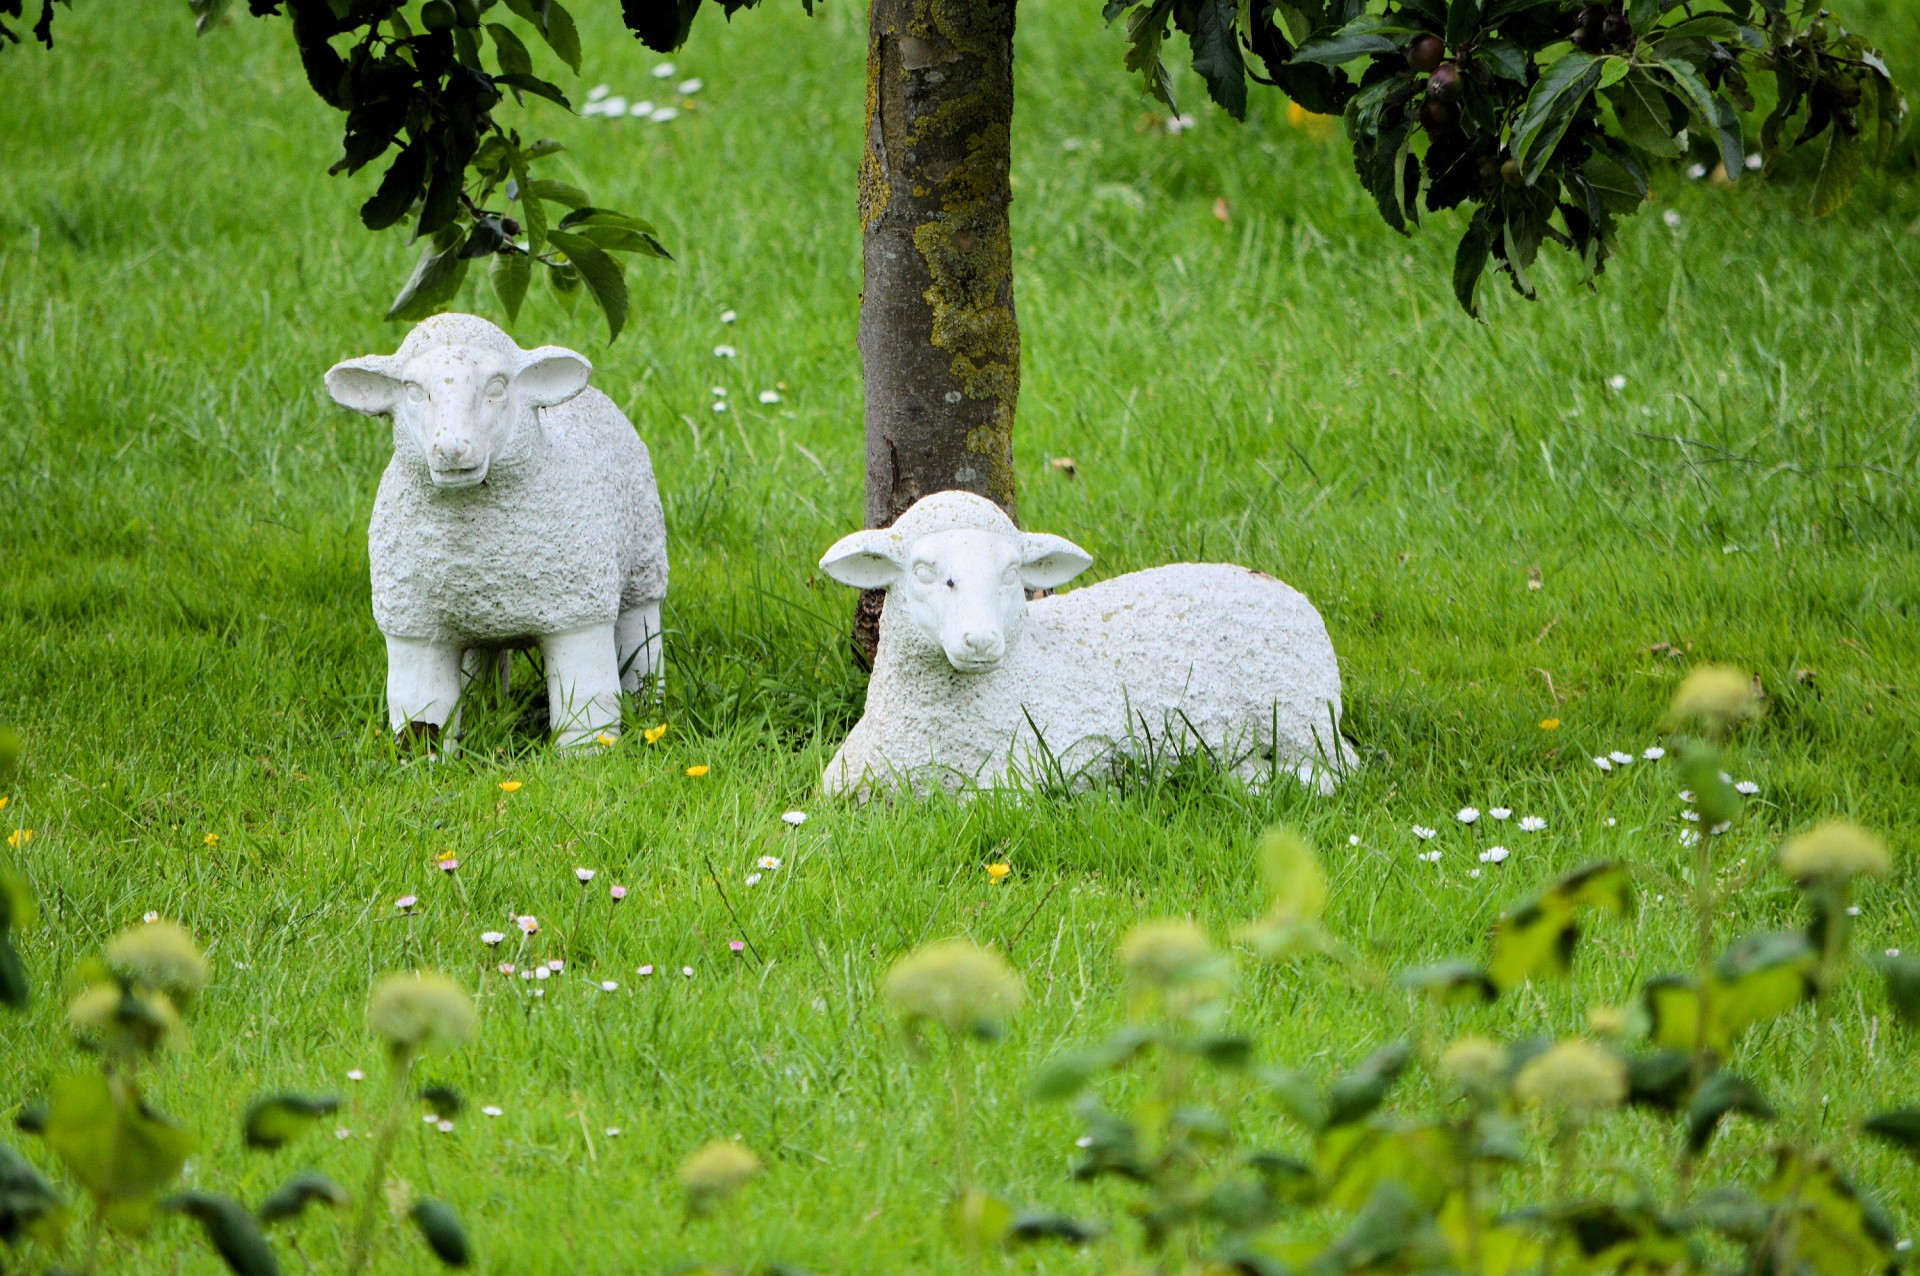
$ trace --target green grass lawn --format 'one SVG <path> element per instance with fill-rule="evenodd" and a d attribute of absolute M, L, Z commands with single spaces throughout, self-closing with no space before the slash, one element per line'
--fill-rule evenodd
<path fill-rule="evenodd" d="M 1593 294 L 1561 263 L 1538 305 L 1489 280 L 1484 326 L 1459 313 L 1448 284 L 1455 219 L 1403 240 L 1381 224 L 1334 136 L 1291 126 L 1271 93 L 1236 127 L 1180 79 L 1200 123 L 1177 137 L 1155 126 L 1092 2 L 1023 6 L 1013 172 L 1025 378 L 1017 440 L 1023 523 L 1070 536 L 1097 556 L 1088 580 L 1170 560 L 1236 561 L 1283 576 L 1321 606 L 1340 654 L 1361 772 L 1334 798 L 1244 790 L 1185 771 L 1075 799 L 849 806 L 818 799 L 817 776 L 861 704 L 844 639 L 854 600 L 812 565 L 861 515 L 856 173 L 866 37 L 853 4 L 705 17 L 677 69 L 707 86 L 673 124 L 578 119 L 536 103 L 532 131 L 559 137 L 596 201 L 655 218 L 677 263 L 633 266 L 634 321 L 612 349 L 590 303 L 569 314 L 543 292 L 515 335 L 580 348 L 652 449 L 673 540 L 668 734 L 587 759 L 555 759 L 502 708 L 478 714 L 459 761 L 401 769 L 384 738 L 383 648 L 367 607 L 366 520 L 390 436 L 326 400 L 320 374 L 337 359 L 398 345 L 380 315 L 412 258 L 400 235 L 368 236 L 355 215 L 378 175 L 327 179 L 339 125 L 308 91 L 282 27 L 249 19 L 195 42 L 183 6 L 84 4 L 60 15 L 57 50 L 0 55 L 0 563 L 0 715 L 28 738 L 29 762 L 0 819 L 33 837 L 12 854 L 44 904 L 24 952 L 42 993 L 28 1016 L 0 1020 L 0 1106 L 25 1101 L 79 1062 L 63 1028 L 62 973 L 149 909 L 183 921 L 210 948 L 216 978 L 152 1095 L 203 1137 L 189 1182 L 251 1201 L 309 1161 L 351 1185 L 364 1175 L 378 1056 L 363 1019 L 372 980 L 419 962 L 478 990 L 481 1035 L 429 1071 L 502 1115 L 403 1130 L 396 1175 L 462 1212 L 489 1273 L 660 1272 L 699 1257 L 852 1272 L 1111 1271 L 1136 1251 L 1123 1190 L 1070 1183 L 1075 1120 L 1025 1097 L 1035 1066 L 1121 1016 L 1114 944 L 1139 918 L 1190 915 L 1222 935 L 1263 906 L 1252 842 L 1276 818 L 1307 830 L 1330 866 L 1332 929 L 1384 968 L 1475 952 L 1502 906 L 1585 860 L 1621 857 L 1644 881 L 1639 919 L 1596 928 L 1573 981 L 1445 1017 L 1444 1032 L 1579 1031 L 1585 1011 L 1691 959 L 1678 781 L 1669 761 L 1599 771 L 1592 756 L 1657 744 L 1660 712 L 1686 669 L 1716 659 L 1757 671 L 1769 711 L 1733 752 L 1760 795 L 1725 852 L 1723 938 L 1795 922 L 1795 894 L 1766 866 L 1781 834 L 1844 813 L 1881 830 L 1903 856 L 1861 899 L 1860 949 L 1920 951 L 1920 179 L 1870 177 L 1851 209 L 1811 223 L 1805 184 L 1713 186 L 1667 171 Z M 957 933 L 1008 950 L 1030 996 L 1005 1043 L 973 1054 L 980 1179 L 1019 1200 L 1107 1220 L 1108 1241 L 984 1261 L 956 1252 L 937 1221 L 952 1184 L 944 1080 L 912 1064 L 875 989 L 887 965 L 920 941 Z M 1272 1061 L 1325 1075 L 1407 1028 L 1410 1000 L 1329 966 L 1245 966 L 1234 1017 Z M 1910 1236 L 1920 1225 L 1913 1165 L 1849 1132 L 1853 1117 L 1920 1094 L 1914 1050 L 1865 976 L 1843 988 L 1822 1130 Z M 682 1228 L 675 1166 L 699 1143 L 735 1134 L 770 1168 L 725 1221 Z M 237 1121 L 248 1095 L 282 1089 L 344 1093 L 339 1123 L 274 1156 L 241 1151 Z M 651 58 L 600 3 L 581 5 L 590 84 L 658 97 Z M 1793 1116 L 1813 1020 L 1805 1008 L 1746 1038 L 1739 1053 Z M 1907 84 L 1920 83 L 1920 15 L 1903 0 L 1850 0 L 1843 15 L 1878 36 Z M 103 1271 L 215 1271 L 179 1222 Z M 1607 1126 L 1606 1154 L 1642 1168 L 1672 1161 L 1672 1128 L 1632 1115 Z M 1718 1144 L 1707 1181 L 1754 1181 L 1771 1164 L 1765 1128 L 1743 1123 Z M 1242 1111 L 1254 1143 L 1301 1144 L 1272 1103 Z M 1544 832 L 1453 820 L 1463 805 L 1544 817 Z M 434 1266 L 393 1222 L 377 1270 Z M 494 973 L 501 959 L 568 963 L 540 985 Z M 482 947 L 517 912 L 541 917 L 537 939 Z M 306 1223 L 304 1248 L 328 1271 L 328 1225 Z"/>

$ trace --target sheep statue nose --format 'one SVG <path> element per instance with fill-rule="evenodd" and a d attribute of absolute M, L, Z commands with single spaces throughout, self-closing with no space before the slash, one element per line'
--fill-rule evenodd
<path fill-rule="evenodd" d="M 962 636 L 962 648 L 967 657 L 972 661 L 985 662 L 997 661 L 1004 651 L 1004 641 L 999 635 L 990 631 L 965 631 Z"/>

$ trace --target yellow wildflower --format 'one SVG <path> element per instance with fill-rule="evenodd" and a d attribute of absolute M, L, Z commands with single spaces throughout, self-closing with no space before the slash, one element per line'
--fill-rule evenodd
<path fill-rule="evenodd" d="M 1538 725 L 1540 729 L 1550 731 L 1559 729 L 1561 725 L 1561 720 L 1556 717 L 1549 717 L 1539 721 Z"/>
<path fill-rule="evenodd" d="M 1011 871 L 1010 865 L 1004 862 L 996 862 L 986 865 L 986 872 L 993 883 L 997 884 L 1007 877 Z"/>
<path fill-rule="evenodd" d="M 667 724 L 661 723 L 654 727 L 643 729 L 644 742 L 650 745 L 657 743 L 663 738 L 668 729 Z"/>
<path fill-rule="evenodd" d="M 710 768 L 705 763 L 686 767 L 685 773 L 688 777 L 695 778 L 705 777 L 709 772 Z"/>
<path fill-rule="evenodd" d="M 510 794 L 517 792 L 523 787 L 523 782 L 514 780 L 500 782 L 498 787 L 504 792 Z"/>
<path fill-rule="evenodd" d="M 35 835 L 34 831 L 30 828 L 20 828 L 12 832 L 7 839 L 9 846 L 18 849 L 30 843 Z"/>
<path fill-rule="evenodd" d="M 4 810 L 10 802 L 10 796 L 6 795 L 0 795 L 0 810 Z"/>
<path fill-rule="evenodd" d="M 210 832 L 203 837 L 203 844 L 210 847 L 215 846 L 219 843 L 219 834 Z"/>
<path fill-rule="evenodd" d="M 596 743 L 604 747 L 610 747 L 617 742 L 617 737 L 611 733 L 605 732 L 601 732 L 596 737 Z"/>

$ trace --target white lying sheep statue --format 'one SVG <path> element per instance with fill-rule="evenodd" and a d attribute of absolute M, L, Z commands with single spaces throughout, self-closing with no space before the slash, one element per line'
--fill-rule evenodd
<path fill-rule="evenodd" d="M 1255 783 L 1278 769 L 1329 793 L 1352 757 L 1339 735 L 1342 682 L 1323 619 L 1303 595 L 1272 577 L 1238 566 L 1181 564 L 1132 573 L 1062 595 L 1028 601 L 1026 590 L 1058 587 L 1091 564 L 1091 557 L 1063 537 L 1021 532 L 994 503 L 969 493 L 949 491 L 923 497 L 888 528 L 858 532 L 837 542 L 819 563 L 825 574 L 849 586 L 888 590 L 865 712 L 825 771 L 825 790 L 861 794 L 903 780 L 917 788 L 929 774 L 949 787 L 1022 785 L 1054 772 L 1083 777 L 1097 761 L 1202 748 Z"/>
<path fill-rule="evenodd" d="M 646 448 L 612 400 L 586 385 L 592 366 L 578 353 L 552 346 L 523 351 L 503 330 L 473 315 L 441 314 L 417 324 L 393 356 L 371 355 L 338 363 L 324 377 L 331 397 L 353 411 L 392 418 L 394 454 L 379 486 L 369 534 L 374 615 L 388 645 L 388 717 L 395 732 L 454 744 L 464 675 L 504 668 L 510 647 L 538 645 L 544 657 L 552 724 L 562 747 L 581 745 L 620 728 L 620 692 L 636 692 L 661 669 L 661 608 L 668 582 L 664 519 Z"/>

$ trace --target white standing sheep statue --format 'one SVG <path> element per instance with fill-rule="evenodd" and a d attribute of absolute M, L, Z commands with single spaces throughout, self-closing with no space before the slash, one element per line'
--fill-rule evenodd
<path fill-rule="evenodd" d="M 388 720 L 396 733 L 454 747 L 463 686 L 485 671 L 504 675 L 510 648 L 538 645 L 544 658 L 551 722 L 561 747 L 580 746 L 620 729 L 620 692 L 638 692 L 661 668 L 661 610 L 668 578 L 664 521 L 647 449 L 613 401 L 587 384 L 592 365 L 576 352 L 553 346 L 524 351 L 497 326 L 471 315 L 441 314 L 417 324 L 393 356 L 371 355 L 338 363 L 324 377 L 329 394 L 347 409 L 392 420 L 394 452 L 378 490 L 369 533 L 374 616 L 388 646 Z"/>
<path fill-rule="evenodd" d="M 930 776 L 949 788 L 1027 785 L 1053 774 L 1085 779 L 1097 762 L 1200 749 L 1255 784 L 1276 771 L 1330 793 L 1352 756 L 1340 734 L 1341 682 L 1334 650 L 1321 616 L 1302 594 L 1271 576 L 1238 566 L 1179 564 L 1128 574 L 1065 594 L 1028 601 L 1027 590 L 1055 589 L 1091 564 L 1090 555 L 1060 536 L 1021 532 L 994 502 L 951 490 L 922 497 L 888 528 L 858 532 L 837 542 L 819 563 L 826 575 L 848 586 L 888 590 L 864 715 L 825 770 L 826 791 L 862 795 L 900 783 L 919 789 Z"/>

